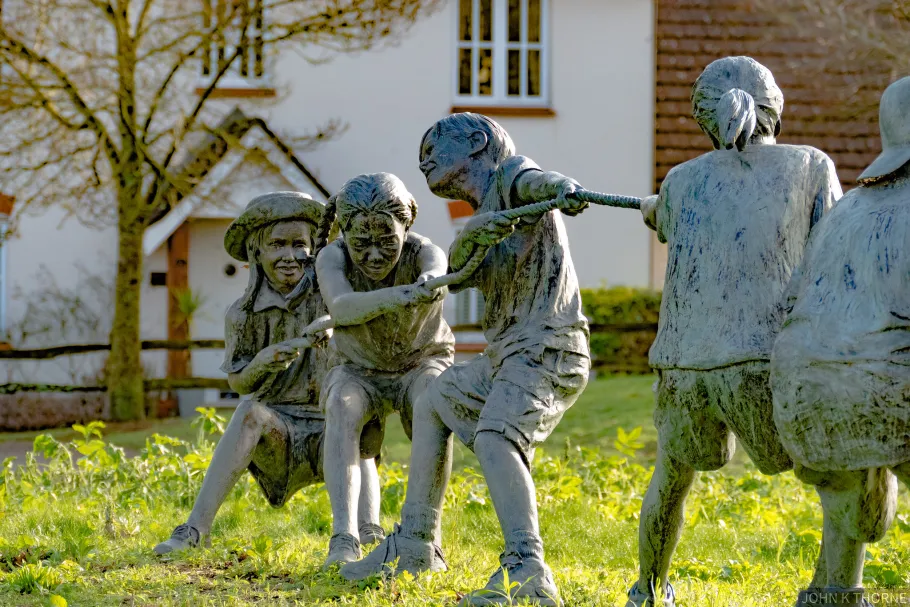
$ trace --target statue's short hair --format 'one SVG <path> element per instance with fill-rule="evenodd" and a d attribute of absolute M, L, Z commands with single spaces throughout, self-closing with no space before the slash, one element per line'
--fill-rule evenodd
<path fill-rule="evenodd" d="M 494 162 L 498 164 L 515 155 L 515 146 L 511 138 L 504 128 L 489 117 L 477 113 L 466 112 L 452 114 L 438 121 L 426 131 L 421 140 L 421 149 L 426 139 L 431 133 L 437 136 L 451 135 L 467 137 L 473 132 L 478 131 L 482 132 L 486 135 L 488 142 L 484 151 Z"/>
<path fill-rule="evenodd" d="M 316 250 L 321 250 L 328 242 L 333 225 L 336 221 L 342 232 L 346 230 L 355 216 L 364 213 L 384 213 L 403 223 L 408 229 L 412 226 L 417 215 L 417 203 L 404 184 L 397 176 L 389 173 L 372 173 L 359 175 L 347 181 L 336 194 L 331 197 L 326 207 L 323 218 L 318 230 Z"/>

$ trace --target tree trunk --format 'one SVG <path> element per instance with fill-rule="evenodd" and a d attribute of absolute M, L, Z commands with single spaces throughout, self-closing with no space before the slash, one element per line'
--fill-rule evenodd
<path fill-rule="evenodd" d="M 107 366 L 108 372 L 107 381 L 112 417 L 116 420 L 132 420 L 145 418 L 145 396 L 143 384 L 143 370 L 141 366 L 140 313 L 140 303 L 143 267 L 143 253 L 142 246 L 143 228 L 132 208 L 137 202 L 135 197 L 121 189 L 120 196 L 118 264 L 115 285 L 115 304 L 113 324 L 110 337 L 111 351 Z"/>

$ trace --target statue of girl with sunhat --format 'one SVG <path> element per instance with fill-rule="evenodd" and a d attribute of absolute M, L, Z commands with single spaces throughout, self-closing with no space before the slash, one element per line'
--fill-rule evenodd
<path fill-rule="evenodd" d="M 910 76 L 889 85 L 880 102 L 880 124 L 883 152 L 859 177 L 860 186 L 847 193 L 815 229 L 802 262 L 788 287 L 788 317 L 772 349 L 771 379 L 774 396 L 774 416 L 781 440 L 794 460 L 796 476 L 817 488 L 824 512 L 824 542 L 828 593 L 841 593 L 828 604 L 867 605 L 861 590 L 865 544 L 880 540 L 895 518 L 897 479 L 910 486 Z"/>
<path fill-rule="evenodd" d="M 319 406 L 320 387 L 328 362 L 323 344 L 329 336 L 325 333 L 304 337 L 307 326 L 328 313 L 316 285 L 312 256 L 317 229 L 322 219 L 324 206 L 307 195 L 295 192 L 275 192 L 256 197 L 226 231 L 224 242 L 225 250 L 236 260 L 250 264 L 249 282 L 245 293 L 228 310 L 225 317 L 225 359 L 222 367 L 234 392 L 247 396 L 237 408 L 216 449 L 188 521 L 178 526 L 170 538 L 154 547 L 158 555 L 199 545 L 209 534 L 217 510 L 245 470 L 250 470 L 271 505 L 281 507 L 299 488 L 323 481 L 323 450 L 326 419 Z M 359 463 L 363 480 L 357 504 L 361 543 L 371 543 L 383 538 L 379 517 L 379 483 L 374 459 L 362 459 Z M 287 297 L 303 280 L 306 288 L 295 291 L 299 295 L 290 302 Z"/>

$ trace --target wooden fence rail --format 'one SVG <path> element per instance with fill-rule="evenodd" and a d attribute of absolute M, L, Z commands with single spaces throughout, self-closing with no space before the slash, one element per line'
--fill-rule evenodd
<path fill-rule="evenodd" d="M 46 360 L 64 356 L 107 351 L 111 348 L 110 344 L 71 344 L 37 349 L 0 349 L 0 359 L 31 360 Z M 226 391 L 230 389 L 225 378 L 191 377 L 187 378 L 164 378 L 146 379 L 144 383 L 147 392 L 200 388 L 212 388 Z M 24 392 L 88 393 L 95 392 L 105 392 L 108 388 L 102 385 L 86 386 L 28 383 L 9 383 L 0 385 L 0 396 Z M 169 350 L 222 349 L 226 346 L 224 340 L 210 339 L 212 340 L 148 340 L 140 342 L 142 350 Z M 623 324 L 591 324 L 590 329 L 592 334 L 603 333 L 657 332 L 657 323 L 625 323 Z M 650 369 L 646 359 L 642 361 L 628 361 L 621 363 L 608 363 L 597 365 L 599 369 L 606 371 L 641 373 L 648 373 Z M 458 331 L 482 331 L 481 325 L 461 325 L 452 328 Z"/>
<path fill-rule="evenodd" d="M 73 355 L 106 351 L 111 349 L 110 344 L 71 344 L 37 349 L 16 349 L 0 350 L 0 359 L 45 360 L 67 355 Z M 202 349 L 223 349 L 225 345 L 225 340 L 147 340 L 141 342 L 141 350 L 179 350 Z"/>
<path fill-rule="evenodd" d="M 144 380 L 145 392 L 151 392 L 184 389 L 201 388 L 212 388 L 226 391 L 230 390 L 227 380 L 223 378 L 192 377 L 188 378 L 158 378 Z M 107 386 L 100 385 L 92 386 L 82 386 L 24 383 L 0 384 L 0 395 L 7 395 L 25 392 L 83 393 L 102 392 L 107 391 Z"/>

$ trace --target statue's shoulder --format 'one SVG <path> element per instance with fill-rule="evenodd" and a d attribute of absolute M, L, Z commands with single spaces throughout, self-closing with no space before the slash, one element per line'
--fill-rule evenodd
<path fill-rule="evenodd" d="M 407 245 L 412 246 L 420 248 L 427 246 L 436 246 L 430 239 L 426 237 L 415 232 L 412 231 L 408 233 L 406 241 Z"/>
<path fill-rule="evenodd" d="M 777 144 L 766 146 L 770 151 L 775 150 L 772 153 L 784 154 L 808 159 L 815 164 L 828 162 L 832 162 L 830 158 L 826 153 L 819 149 L 808 145 L 790 144 Z"/>

